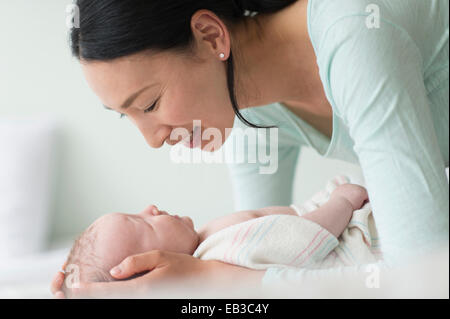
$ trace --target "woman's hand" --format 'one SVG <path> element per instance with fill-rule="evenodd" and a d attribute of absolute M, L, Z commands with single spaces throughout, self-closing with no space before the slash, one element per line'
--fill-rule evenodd
<path fill-rule="evenodd" d="M 190 255 L 155 250 L 147 253 L 127 257 L 123 262 L 111 270 L 111 275 L 119 281 L 145 272 L 149 272 L 135 279 L 122 281 L 95 283 L 80 283 L 78 288 L 71 288 L 74 297 L 112 297 L 136 295 L 146 297 L 156 294 L 164 289 L 189 289 L 185 292 L 191 293 L 193 288 L 201 289 L 203 293 L 207 290 L 215 291 L 219 288 L 227 288 L 237 283 L 248 284 L 258 286 L 264 274 L 264 271 L 258 271 L 216 261 L 205 261 L 195 258 Z M 58 299 L 65 296 L 60 292 L 63 279 L 60 273 L 56 275 L 52 285 L 52 292 Z"/>
<path fill-rule="evenodd" d="M 62 291 L 62 286 L 64 282 L 65 278 L 65 276 L 63 272 L 59 271 L 55 275 L 51 283 L 50 289 L 52 294 L 53 294 L 56 299 L 63 299 L 66 297 Z"/>

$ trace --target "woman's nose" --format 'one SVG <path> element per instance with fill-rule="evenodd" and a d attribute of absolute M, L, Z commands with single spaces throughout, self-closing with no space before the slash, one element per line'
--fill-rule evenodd
<path fill-rule="evenodd" d="M 165 140 L 163 139 L 158 139 L 151 137 L 144 136 L 147 143 L 150 147 L 156 149 L 161 148 L 164 144 Z"/>
<path fill-rule="evenodd" d="M 164 143 L 166 135 L 162 134 L 161 128 L 162 127 L 155 124 L 150 124 L 146 122 L 141 121 L 140 119 L 135 119 L 134 124 L 138 129 L 145 140 L 150 147 L 156 149 L 162 147 Z"/>

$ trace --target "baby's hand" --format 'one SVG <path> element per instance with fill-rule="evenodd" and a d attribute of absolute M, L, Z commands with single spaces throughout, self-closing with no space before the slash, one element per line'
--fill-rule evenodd
<path fill-rule="evenodd" d="M 348 201 L 352 206 L 353 210 L 357 210 L 361 208 L 365 203 L 368 199 L 368 194 L 365 188 L 361 186 L 353 184 L 344 184 L 339 186 L 331 193 L 330 199 L 336 198 L 340 197 Z"/>

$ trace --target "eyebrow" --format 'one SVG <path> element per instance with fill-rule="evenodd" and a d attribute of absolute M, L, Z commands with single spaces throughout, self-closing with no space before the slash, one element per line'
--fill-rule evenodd
<path fill-rule="evenodd" d="M 152 84 L 154 85 L 150 85 L 143 88 L 134 93 L 126 99 L 124 103 L 120 106 L 120 109 L 126 109 L 131 106 L 138 96 L 151 87 L 155 86 L 157 84 Z M 105 105 L 104 106 L 105 108 L 109 110 L 111 110 L 113 109 Z"/>

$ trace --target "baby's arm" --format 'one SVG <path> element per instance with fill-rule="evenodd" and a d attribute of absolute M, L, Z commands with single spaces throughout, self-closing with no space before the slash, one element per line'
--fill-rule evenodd
<path fill-rule="evenodd" d="M 366 189 L 358 185 L 350 184 L 344 184 L 338 186 L 332 193 L 328 201 L 317 209 L 301 216 L 320 225 L 336 237 L 339 237 L 347 226 L 351 218 L 354 211 L 360 209 L 368 198 L 368 195 Z M 291 207 L 266 207 L 254 212 L 260 217 L 270 215 L 277 215 L 282 214 L 299 216 Z"/>
<path fill-rule="evenodd" d="M 200 242 L 201 242 L 212 234 L 230 226 L 248 221 L 249 220 L 270 215 L 291 215 L 298 216 L 294 209 L 284 206 L 275 206 L 271 207 L 266 207 L 261 209 L 255 210 L 241 211 L 237 212 L 217 218 L 209 222 L 199 229 L 198 231 L 200 238 Z"/>
<path fill-rule="evenodd" d="M 329 201 L 314 211 L 301 216 L 301 218 L 305 218 L 318 224 L 326 229 L 335 236 L 339 237 L 350 221 L 353 211 L 359 209 L 367 198 L 367 192 L 363 187 L 351 184 L 345 184 L 337 187 L 331 195 Z M 295 210 L 289 207 L 283 206 L 273 206 L 262 208 L 257 210 L 241 211 L 230 214 L 216 219 L 203 226 L 199 231 L 201 241 L 212 234 L 224 228 L 256 218 L 272 215 L 289 215 L 298 216 Z"/>
<path fill-rule="evenodd" d="M 336 237 L 339 237 L 347 226 L 353 214 L 353 211 L 360 209 L 368 198 L 367 192 L 364 187 L 352 184 L 344 184 L 337 187 L 332 193 L 329 200 L 323 205 L 317 209 L 301 216 L 320 225 Z"/>

